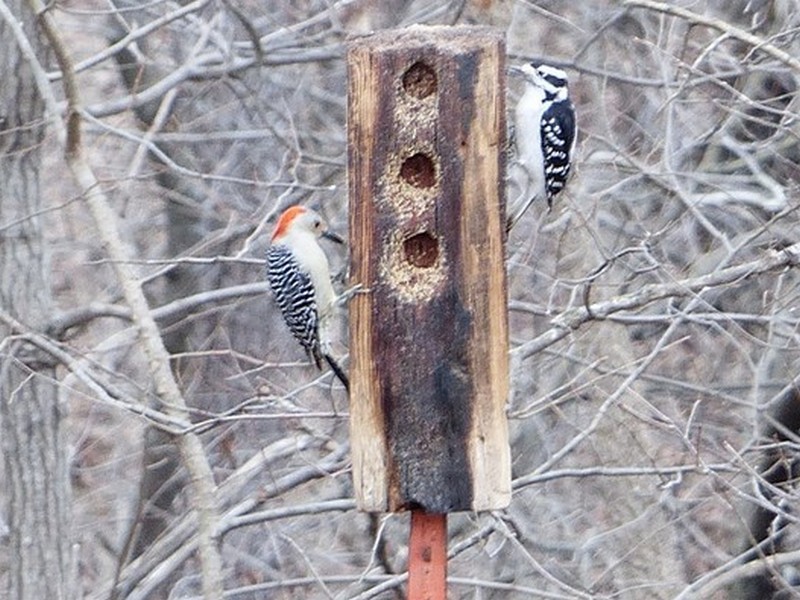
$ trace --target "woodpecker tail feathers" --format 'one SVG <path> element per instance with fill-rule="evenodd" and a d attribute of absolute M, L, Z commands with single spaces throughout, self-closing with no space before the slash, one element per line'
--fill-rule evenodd
<path fill-rule="evenodd" d="M 524 200 L 521 198 L 517 200 L 516 205 L 510 208 L 506 221 L 506 233 L 508 234 L 513 228 L 530 206 L 536 199 L 536 195 L 530 195 Z M 550 199 L 548 199 L 548 210 L 552 210 L 552 203 Z"/>
<path fill-rule="evenodd" d="M 510 232 L 528 208 L 534 202 L 535 197 L 531 196 L 526 200 L 518 203 L 517 207 L 512 207 L 507 217 L 506 224 L 506 233 Z"/>
<path fill-rule="evenodd" d="M 326 353 L 323 356 L 325 360 L 338 379 L 340 380 L 344 387 L 349 394 L 349 379 L 347 375 L 342 368 L 336 361 L 333 357 Z"/>

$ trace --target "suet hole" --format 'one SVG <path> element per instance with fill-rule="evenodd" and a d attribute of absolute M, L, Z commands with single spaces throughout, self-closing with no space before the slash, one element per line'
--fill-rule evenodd
<path fill-rule="evenodd" d="M 422 62 L 416 62 L 409 67 L 403 75 L 402 80 L 402 84 L 403 88 L 408 94 L 417 98 L 422 99 L 436 92 L 437 86 L 437 79 L 435 71 L 428 65 Z"/>
<path fill-rule="evenodd" d="M 418 188 L 430 188 L 435 184 L 436 176 L 434 163 L 430 157 L 422 153 L 416 153 L 403 161 L 400 171 L 401 178 L 409 184 Z"/>
<path fill-rule="evenodd" d="M 435 237 L 427 232 L 421 232 L 406 238 L 403 243 L 403 248 L 407 262 L 416 267 L 423 268 L 429 268 L 435 265 L 438 257 L 438 243 Z"/>

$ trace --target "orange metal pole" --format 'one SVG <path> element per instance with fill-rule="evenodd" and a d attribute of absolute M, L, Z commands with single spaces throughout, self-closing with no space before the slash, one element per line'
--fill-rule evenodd
<path fill-rule="evenodd" d="M 447 552 L 447 514 L 432 514 L 419 509 L 411 510 L 411 527 L 409 543 L 409 559 L 408 600 L 446 600 Z"/>

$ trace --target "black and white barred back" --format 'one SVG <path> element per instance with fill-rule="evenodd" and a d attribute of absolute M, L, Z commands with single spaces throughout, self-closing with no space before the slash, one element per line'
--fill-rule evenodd
<path fill-rule="evenodd" d="M 568 178 L 571 166 L 571 155 L 574 145 L 576 128 L 574 108 L 569 98 L 553 102 L 543 113 L 541 121 L 541 142 L 544 159 L 545 186 L 548 205 L 552 206 L 552 200 L 564 187 Z"/>
<path fill-rule="evenodd" d="M 318 318 L 314 289 L 310 276 L 302 270 L 289 249 L 285 246 L 277 244 L 269 247 L 267 254 L 267 277 L 274 296 L 284 319 L 294 337 L 298 340 L 319 369 L 322 364 L 322 358 L 319 345 Z"/>

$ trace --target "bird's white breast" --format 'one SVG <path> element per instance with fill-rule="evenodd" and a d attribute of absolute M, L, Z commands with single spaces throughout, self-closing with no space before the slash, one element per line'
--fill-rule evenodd
<path fill-rule="evenodd" d="M 515 140 L 517 152 L 517 159 L 528 174 L 531 181 L 530 190 L 538 197 L 542 198 L 546 196 L 544 186 L 544 174 L 539 170 L 542 152 L 540 124 L 543 111 L 544 90 L 533 85 L 528 85 L 515 110 Z"/>
<path fill-rule="evenodd" d="M 330 277 L 329 262 L 314 233 L 303 231 L 289 233 L 287 241 L 295 248 L 295 254 L 301 269 L 308 274 L 314 287 L 316 304 L 320 318 L 326 317 L 332 307 L 335 297 Z"/>

